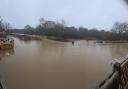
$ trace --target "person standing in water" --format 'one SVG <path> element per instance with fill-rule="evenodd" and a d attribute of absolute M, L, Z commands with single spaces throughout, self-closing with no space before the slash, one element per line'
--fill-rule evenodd
<path fill-rule="evenodd" d="M 72 45 L 74 45 L 74 41 L 72 41 Z"/>

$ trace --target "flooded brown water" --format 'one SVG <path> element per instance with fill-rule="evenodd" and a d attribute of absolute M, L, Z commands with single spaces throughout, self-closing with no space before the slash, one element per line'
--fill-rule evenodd
<path fill-rule="evenodd" d="M 93 41 L 76 41 L 74 45 L 73 46 L 71 42 L 59 42 L 45 39 L 39 40 L 23 41 L 17 38 L 13 38 L 15 39 L 15 46 L 14 50 L 10 50 L 5 52 L 0 52 L 1 59 L 0 62 L 0 75 L 1 79 L 3 79 L 7 89 L 90 89 L 94 87 L 99 83 L 111 73 L 112 69 L 111 63 L 113 58 L 118 58 L 118 57 L 126 55 L 128 52 L 128 43 L 100 44 Z"/>

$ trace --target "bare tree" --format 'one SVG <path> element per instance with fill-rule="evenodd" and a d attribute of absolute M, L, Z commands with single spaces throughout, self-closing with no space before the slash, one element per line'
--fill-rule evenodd
<path fill-rule="evenodd" d="M 3 23 L 3 27 L 6 31 L 7 30 L 12 28 L 10 23 L 5 22 Z"/>
<path fill-rule="evenodd" d="M 11 28 L 11 24 L 7 22 L 4 22 L 1 16 L 0 17 L 0 30 L 2 31 L 7 30 Z"/>
<path fill-rule="evenodd" d="M 66 22 L 63 18 L 62 20 L 62 23 L 64 27 L 66 26 Z"/>
<path fill-rule="evenodd" d="M 3 19 L 1 17 L 0 15 L 0 30 L 4 29 L 2 28 L 3 26 Z"/>
<path fill-rule="evenodd" d="M 42 26 L 43 27 L 45 23 L 45 22 L 44 18 L 42 18 L 38 21 L 40 22 L 40 26 Z"/>
<path fill-rule="evenodd" d="M 111 30 L 112 32 L 117 33 L 121 33 L 128 32 L 128 23 L 124 22 L 122 23 L 116 22 L 113 26 Z"/>

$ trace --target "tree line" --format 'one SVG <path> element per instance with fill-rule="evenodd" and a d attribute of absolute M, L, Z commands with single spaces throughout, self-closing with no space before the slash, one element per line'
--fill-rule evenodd
<path fill-rule="evenodd" d="M 101 40 L 110 40 L 114 41 L 119 40 L 128 40 L 128 23 L 124 22 L 123 23 L 117 22 L 115 23 L 111 29 L 111 30 L 107 31 L 109 30 L 99 30 L 95 28 L 91 29 L 85 28 L 86 27 L 81 27 L 77 28 L 73 26 L 71 27 L 66 26 L 66 24 L 64 20 L 60 21 L 62 22 L 49 21 L 45 20 L 42 18 L 41 20 L 40 18 L 40 23 L 35 28 L 29 25 L 27 25 L 22 29 L 10 29 L 10 24 L 2 25 L 2 20 L 0 20 L 0 27 L 3 27 L 9 30 L 6 31 L 9 33 L 16 33 L 25 34 L 36 35 L 47 36 L 51 36 L 59 38 L 67 39 L 70 38 L 79 39 L 94 40 L 92 39 Z"/>

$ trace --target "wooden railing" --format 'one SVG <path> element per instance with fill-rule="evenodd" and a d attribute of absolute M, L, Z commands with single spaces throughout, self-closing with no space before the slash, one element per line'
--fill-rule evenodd
<path fill-rule="evenodd" d="M 113 69 L 113 73 L 108 76 L 108 78 L 107 78 L 96 87 L 95 89 L 128 89 L 128 56 L 127 56 L 125 57 L 124 57 L 122 62 L 121 63 L 117 62 L 114 64 Z"/>

